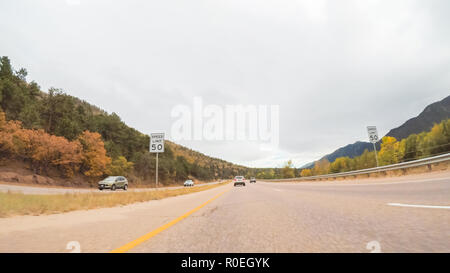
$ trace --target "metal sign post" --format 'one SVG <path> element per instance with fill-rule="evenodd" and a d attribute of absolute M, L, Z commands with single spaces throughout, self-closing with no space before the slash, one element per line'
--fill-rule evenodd
<path fill-rule="evenodd" d="M 376 161 L 377 167 L 379 166 L 376 147 L 376 141 L 377 143 L 379 139 L 377 130 L 376 126 L 367 126 L 367 129 L 369 137 L 369 141 L 373 144 Z"/>
<path fill-rule="evenodd" d="M 152 133 L 150 139 L 150 153 L 156 153 L 156 173 L 155 186 L 158 187 L 158 156 L 160 152 L 164 152 L 164 133 Z"/>
<path fill-rule="evenodd" d="M 159 153 L 156 153 L 156 183 L 155 181 L 156 187 L 158 187 L 158 157 Z"/>

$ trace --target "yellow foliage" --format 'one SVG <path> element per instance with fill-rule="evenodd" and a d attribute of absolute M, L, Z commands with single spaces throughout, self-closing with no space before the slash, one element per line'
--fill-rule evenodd
<path fill-rule="evenodd" d="M 352 160 L 348 157 L 338 157 L 334 162 L 330 164 L 330 172 L 334 173 L 343 172 L 351 170 L 351 162 Z"/>
<path fill-rule="evenodd" d="M 386 136 L 382 138 L 381 148 L 378 154 L 379 155 L 380 165 L 387 165 L 394 164 L 399 162 L 399 150 L 400 144 L 395 137 Z"/>
<path fill-rule="evenodd" d="M 285 178 L 294 178 L 295 176 L 295 169 L 293 167 L 292 160 L 289 160 L 282 169 L 281 171 L 282 173 L 282 177 Z"/>
<path fill-rule="evenodd" d="M 329 171 L 330 166 L 330 162 L 325 158 L 325 159 L 320 160 L 316 162 L 312 170 L 314 175 L 320 175 L 327 174 Z"/>
<path fill-rule="evenodd" d="M 111 164 L 109 164 L 107 170 L 107 174 L 113 176 L 123 176 L 128 174 L 132 171 L 134 163 L 132 162 L 128 162 L 126 158 L 120 155 L 117 159 L 113 160 Z"/>
<path fill-rule="evenodd" d="M 303 169 L 300 174 L 301 178 L 302 177 L 312 176 L 312 172 L 311 169 Z"/>

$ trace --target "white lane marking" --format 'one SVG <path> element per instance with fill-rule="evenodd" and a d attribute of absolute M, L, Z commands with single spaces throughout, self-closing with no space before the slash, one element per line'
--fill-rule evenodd
<path fill-rule="evenodd" d="M 424 205 L 407 204 L 395 203 L 388 203 L 387 205 L 391 206 L 408 207 L 423 208 L 427 208 L 444 209 L 450 209 L 450 206 L 442 206 Z"/>
<path fill-rule="evenodd" d="M 282 192 L 282 190 L 278 189 L 274 189 L 274 191 Z"/>
<path fill-rule="evenodd" d="M 411 180 L 407 181 L 389 182 L 385 182 L 381 181 L 377 183 L 370 182 L 365 184 L 354 184 L 357 185 L 390 185 L 397 184 L 416 183 L 421 183 L 438 182 L 447 181 L 445 182 L 450 182 L 450 179 L 447 177 L 443 178 L 439 178 L 423 179 Z M 374 184 L 369 184 L 372 183 Z M 349 186 L 351 186 L 350 184 Z"/>

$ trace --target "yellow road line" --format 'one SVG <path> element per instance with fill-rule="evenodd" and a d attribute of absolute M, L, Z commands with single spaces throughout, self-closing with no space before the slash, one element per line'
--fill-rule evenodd
<path fill-rule="evenodd" d="M 230 190 L 227 190 L 219 194 L 197 207 L 181 216 L 158 228 L 132 241 L 118 248 L 111 251 L 110 253 L 124 253 L 139 245 L 153 237 L 163 231 L 169 228 L 199 210 L 218 198 L 225 193 L 229 191 Z"/>

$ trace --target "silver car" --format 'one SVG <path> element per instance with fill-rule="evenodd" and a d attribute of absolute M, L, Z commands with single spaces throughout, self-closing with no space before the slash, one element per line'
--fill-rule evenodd
<path fill-rule="evenodd" d="M 189 187 L 194 186 L 194 182 L 191 180 L 187 180 L 184 182 L 184 186 L 187 187 Z"/>
<path fill-rule="evenodd" d="M 99 182 L 98 181 L 98 186 L 99 190 L 108 189 L 112 189 L 110 190 L 115 191 L 117 189 L 122 189 L 126 191 L 128 187 L 128 181 L 125 177 L 121 176 L 109 176 L 103 180 Z"/>

